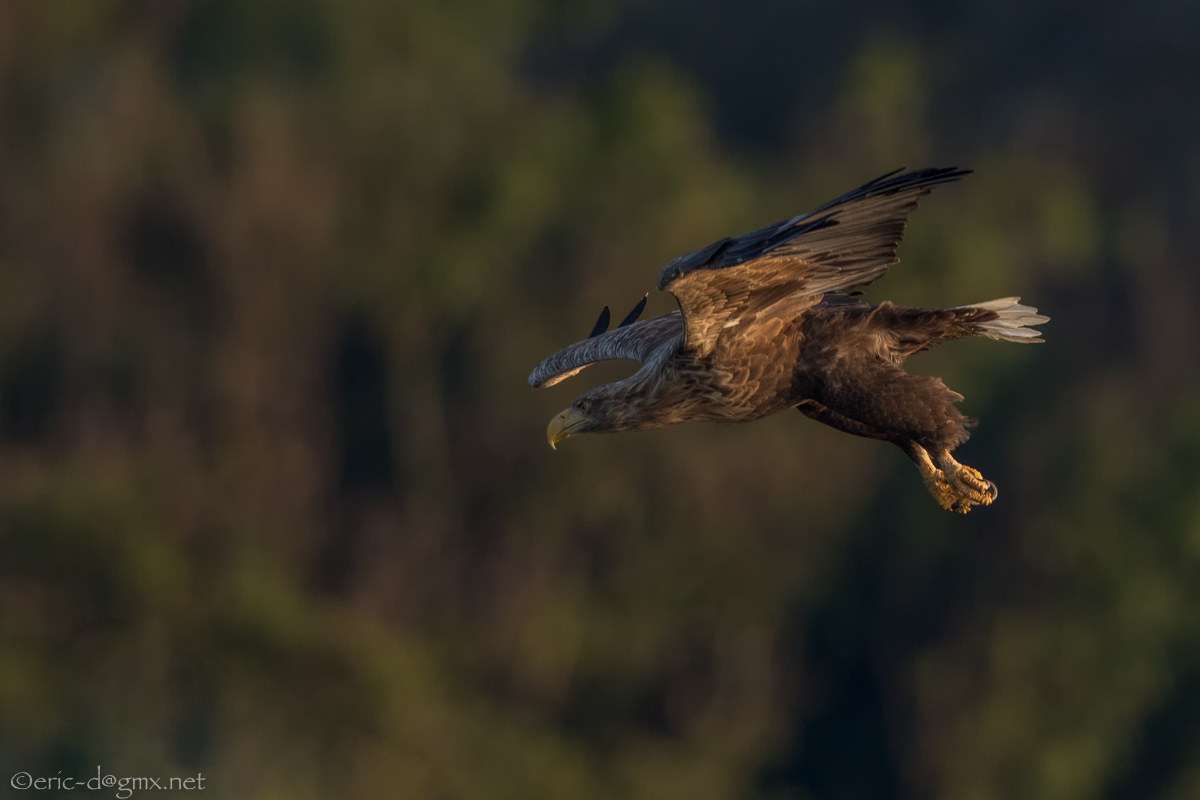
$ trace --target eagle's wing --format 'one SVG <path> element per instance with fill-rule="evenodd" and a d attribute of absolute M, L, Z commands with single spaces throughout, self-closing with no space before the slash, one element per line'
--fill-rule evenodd
<path fill-rule="evenodd" d="M 885 175 L 813 211 L 736 238 L 726 238 L 703 249 L 672 260 L 660 272 L 657 288 L 671 291 L 678 299 L 686 324 L 685 346 L 700 352 L 710 352 L 723 331 L 786 297 L 812 297 L 808 305 L 816 304 L 822 294 L 865 285 L 882 276 L 889 266 L 897 262 L 896 249 L 910 213 L 933 186 L 959 179 L 970 172 L 952 167 Z"/>
<path fill-rule="evenodd" d="M 551 386 L 576 374 L 590 364 L 605 360 L 630 359 L 644 363 L 662 347 L 678 347 L 684 327 L 682 315 L 676 311 L 639 322 L 628 324 L 606 333 L 601 333 L 567 347 L 546 358 L 529 376 L 528 385 L 537 388 Z"/>

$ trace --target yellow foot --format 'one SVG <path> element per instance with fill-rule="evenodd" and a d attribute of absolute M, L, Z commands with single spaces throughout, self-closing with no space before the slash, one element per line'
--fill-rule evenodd
<path fill-rule="evenodd" d="M 928 490 L 943 509 L 965 514 L 975 505 L 990 505 L 998 495 L 998 490 L 992 482 L 985 480 L 977 470 L 960 464 L 946 453 L 939 457 L 937 467 L 932 462 L 926 452 L 918 447 L 916 462 Z"/>

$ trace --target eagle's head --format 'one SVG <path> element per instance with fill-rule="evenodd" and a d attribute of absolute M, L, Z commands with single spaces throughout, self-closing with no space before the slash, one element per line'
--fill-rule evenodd
<path fill-rule="evenodd" d="M 611 399 L 593 390 L 586 393 L 580 397 L 569 407 L 557 415 L 551 420 L 547 429 L 547 439 L 553 449 L 557 443 L 570 436 L 583 433 L 609 431 L 613 429 L 606 425 L 605 410 L 611 406 Z"/>
<path fill-rule="evenodd" d="M 630 392 L 620 383 L 598 386 L 581 395 L 571 406 L 558 414 L 551 420 L 547 429 L 547 438 L 552 448 L 563 439 L 582 433 L 608 433 L 625 432 L 650 427 L 656 427 L 640 397 Z"/>

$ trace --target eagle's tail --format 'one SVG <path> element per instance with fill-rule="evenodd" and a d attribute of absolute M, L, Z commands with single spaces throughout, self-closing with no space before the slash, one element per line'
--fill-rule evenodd
<path fill-rule="evenodd" d="M 1025 343 L 1035 343 L 1045 341 L 1040 337 L 1040 332 L 1029 326 L 1036 326 L 1049 321 L 1049 317 L 1038 314 L 1036 308 L 1019 304 L 1019 297 L 1008 297 L 958 308 L 965 309 L 980 309 L 995 312 L 996 318 L 978 324 L 979 328 L 978 335 L 986 336 L 993 339 Z"/>

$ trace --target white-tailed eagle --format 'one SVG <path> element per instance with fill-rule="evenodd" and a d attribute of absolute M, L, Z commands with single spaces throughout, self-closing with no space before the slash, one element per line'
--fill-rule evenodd
<path fill-rule="evenodd" d="M 667 263 L 656 284 L 676 296 L 680 310 L 639 322 L 645 298 L 615 330 L 609 331 L 607 306 L 589 337 L 548 357 L 529 375 L 529 386 L 550 386 L 603 359 L 634 359 L 643 365 L 632 377 L 588 390 L 550 422 L 547 434 L 551 446 L 574 434 L 639 430 L 689 422 L 748 422 L 791 408 L 846 433 L 894 442 L 916 463 L 931 494 L 943 508 L 965 513 L 974 505 L 988 505 L 998 496 L 995 485 L 950 455 L 975 423 L 954 408 L 962 396 L 948 389 L 939 378 L 906 374 L 901 365 L 908 356 L 949 340 L 975 335 L 1021 343 L 1042 342 L 1033 326 L 1049 320 L 1013 297 L 941 310 L 863 304 L 851 291 L 881 277 L 897 261 L 896 250 L 910 212 L 932 187 L 959 179 L 969 171 L 945 168 L 887 174 L 813 211 L 735 238 L 726 238 Z"/>

